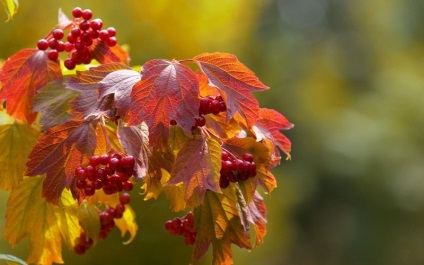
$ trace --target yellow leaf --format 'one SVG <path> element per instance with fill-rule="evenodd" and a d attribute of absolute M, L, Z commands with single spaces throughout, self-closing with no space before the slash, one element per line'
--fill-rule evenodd
<path fill-rule="evenodd" d="M 184 210 L 186 207 L 186 203 L 185 199 L 186 189 L 185 184 L 181 182 L 175 185 L 163 185 L 169 180 L 170 176 L 170 174 L 166 171 L 162 169 L 162 178 L 163 190 L 170 204 L 170 208 L 174 211 L 176 212 Z"/>
<path fill-rule="evenodd" d="M 54 206 L 48 203 L 41 196 L 42 184 L 45 177 L 33 177 L 29 178 L 25 178 L 20 186 L 12 190 L 7 203 L 6 220 L 6 237 L 13 247 L 24 237 L 28 237 L 29 241 L 29 248 L 30 252 L 27 262 L 32 263 L 42 264 L 63 263 L 61 252 L 61 235 L 57 219 L 54 212 Z"/>
<path fill-rule="evenodd" d="M 8 21 L 13 18 L 13 17 L 17 12 L 19 6 L 19 2 L 16 0 L 3 0 L 3 4 L 8 18 L 6 21 Z"/>
<path fill-rule="evenodd" d="M 22 181 L 25 168 L 25 163 L 32 148 L 35 144 L 39 135 L 38 132 L 29 126 L 15 121 L 13 124 L 8 124 L 0 125 L 0 165 L 2 165 L 2 169 L 0 172 L 0 189 L 9 190 L 17 186 Z"/>
<path fill-rule="evenodd" d="M 129 240 L 125 241 L 124 244 L 129 244 L 135 237 L 138 229 L 138 225 L 135 221 L 135 213 L 132 208 L 128 205 L 125 205 L 125 210 L 123 214 L 123 217 L 119 219 L 115 219 L 115 223 L 118 228 L 120 229 L 122 238 L 128 231 L 130 233 L 130 237 Z"/>

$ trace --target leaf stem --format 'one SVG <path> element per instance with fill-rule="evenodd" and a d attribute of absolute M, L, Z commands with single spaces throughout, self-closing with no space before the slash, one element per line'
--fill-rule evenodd
<path fill-rule="evenodd" d="M 101 120 L 102 121 L 101 124 L 102 132 L 104 136 L 107 148 L 107 152 L 108 151 L 112 149 L 111 146 L 110 140 L 108 136 L 106 126 L 104 117 L 102 115 Z"/>

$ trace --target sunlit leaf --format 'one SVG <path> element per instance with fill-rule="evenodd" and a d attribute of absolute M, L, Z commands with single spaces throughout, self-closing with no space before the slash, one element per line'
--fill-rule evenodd
<path fill-rule="evenodd" d="M 19 7 L 19 3 L 18 0 L 2 0 L 3 5 L 6 13 L 8 17 L 7 21 L 8 21 L 13 18 L 13 17 L 17 12 Z"/>
<path fill-rule="evenodd" d="M 131 94 L 131 103 L 129 125 L 135 125 L 140 124 L 144 120 L 149 127 L 150 143 L 155 147 L 161 147 L 165 146 L 169 137 L 170 120 L 174 120 L 185 130 L 187 134 L 191 135 L 191 129 L 194 124 L 194 119 L 198 114 L 199 101 L 198 96 L 199 92 L 198 81 L 195 74 L 188 67 L 183 65 L 176 61 L 170 61 L 157 59 L 149 61 L 143 65 L 142 77 L 141 81 L 135 84 Z"/>
<path fill-rule="evenodd" d="M 76 240 L 80 237 L 81 231 L 82 230 L 79 221 L 77 211 L 77 201 L 73 199 L 71 192 L 67 189 L 65 189 L 62 194 L 60 201 L 60 207 L 53 207 L 57 222 L 64 242 L 65 242 L 69 249 L 73 249 L 75 245 Z"/>
<path fill-rule="evenodd" d="M 26 265 L 28 264 L 24 261 L 16 257 L 11 255 L 1 254 L 0 255 L 0 261 L 2 260 L 6 262 L 7 265 Z"/>
<path fill-rule="evenodd" d="M 93 45 L 90 46 L 91 56 L 92 54 L 93 58 L 102 64 L 117 63 L 129 64 L 130 58 L 128 54 L 120 45 L 116 45 L 112 47 L 108 46 L 104 41 L 94 41 Z"/>
<path fill-rule="evenodd" d="M 36 91 L 50 82 L 56 80 L 62 76 L 60 65 L 58 60 L 55 61 L 48 59 L 46 52 L 35 49 L 24 49 L 7 59 L 0 71 L 0 81 L 3 87 L 0 91 L 0 99 L 5 99 L 7 102 L 7 112 L 15 118 L 26 122 L 30 124 L 35 120 L 37 114 L 32 109 L 32 101 Z"/>
<path fill-rule="evenodd" d="M 95 242 L 97 241 L 100 230 L 100 221 L 98 213 L 96 209 L 93 205 L 89 205 L 84 200 L 79 207 L 78 210 L 77 214 L 87 238 L 91 238 Z"/>
<path fill-rule="evenodd" d="M 61 235 L 54 211 L 54 206 L 45 201 L 41 196 L 43 177 L 35 177 L 31 178 L 26 178 L 22 184 L 11 192 L 7 203 L 6 220 L 6 237 L 13 247 L 24 237 L 28 237 L 29 241 L 29 248 L 30 252 L 27 262 L 41 264 L 63 263 L 61 252 Z"/>
<path fill-rule="evenodd" d="M 194 207 L 202 203 L 204 195 L 208 189 L 209 191 L 220 192 L 219 182 L 221 163 L 221 148 L 219 143 L 215 140 L 211 138 L 200 137 L 196 137 L 186 142 L 185 146 L 179 151 L 171 173 L 171 177 L 168 184 L 176 184 L 180 182 L 184 183 L 186 187 L 185 199 L 190 205 Z"/>
<path fill-rule="evenodd" d="M 43 184 L 43 190 L 42 195 L 50 202 L 57 204 L 64 188 L 70 187 L 73 180 L 74 172 L 75 168 L 86 162 L 93 155 L 96 145 L 96 141 L 95 124 L 88 122 L 71 120 L 63 124 L 50 129 L 38 139 L 37 143 L 29 155 L 28 158 L 26 175 L 31 176 L 46 174 L 46 178 Z"/>
<path fill-rule="evenodd" d="M 135 213 L 133 209 L 128 205 L 127 206 L 126 204 L 124 213 L 122 218 L 118 219 L 115 220 L 115 223 L 118 228 L 121 232 L 121 236 L 124 237 L 127 232 L 130 234 L 130 238 L 126 241 L 125 240 L 124 244 L 128 244 L 132 242 L 136 235 L 137 234 L 138 226 L 135 220 Z"/>
<path fill-rule="evenodd" d="M 257 101 L 250 92 L 261 91 L 268 89 L 255 75 L 253 72 L 240 62 L 237 59 L 234 55 L 218 52 L 216 53 L 207 53 L 201 54 L 193 58 L 199 65 L 202 70 L 209 78 L 209 85 L 213 86 L 225 93 L 221 94 L 225 101 L 227 108 L 227 120 L 233 118 L 236 113 L 239 113 L 246 121 L 249 126 L 254 125 L 259 116 L 259 105 Z"/>
<path fill-rule="evenodd" d="M 15 187 L 21 183 L 25 169 L 25 165 L 26 159 L 32 148 L 35 144 L 39 135 L 37 131 L 29 126 L 15 121 L 13 124 L 0 125 L 0 164 L 2 168 L 0 172 L 0 188 L 4 190 L 9 190 Z"/>

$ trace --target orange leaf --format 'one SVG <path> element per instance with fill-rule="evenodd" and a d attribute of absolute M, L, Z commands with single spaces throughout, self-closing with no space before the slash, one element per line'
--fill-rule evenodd
<path fill-rule="evenodd" d="M 184 183 L 186 187 L 185 199 L 191 206 L 195 207 L 203 202 L 203 198 L 207 190 L 216 192 L 220 192 L 219 182 L 221 163 L 221 148 L 219 143 L 215 140 L 211 138 L 197 137 L 196 138 L 189 140 L 183 148 L 179 151 L 171 173 L 171 177 L 168 184 L 176 184 L 180 182 Z"/>
<path fill-rule="evenodd" d="M 9 114 L 15 118 L 31 124 L 35 120 L 37 113 L 32 112 L 32 100 L 37 90 L 52 81 L 61 77 L 62 75 L 60 65 L 58 60 L 55 61 L 48 59 L 46 52 L 35 49 L 23 49 L 8 59 L 0 70 L 0 83 L 2 84 L 2 88 L 0 92 L 0 99 L 5 99 L 7 103 L 7 110 Z"/>
<path fill-rule="evenodd" d="M 127 65 L 129 64 L 130 58 L 128 54 L 121 46 L 117 45 L 116 45 L 112 47 L 108 46 L 104 41 L 95 41 L 93 45 L 91 47 L 90 45 L 91 54 L 95 60 L 96 60 L 102 64 L 115 63 L 123 63 Z"/>
<path fill-rule="evenodd" d="M 144 120 L 149 127 L 150 143 L 155 147 L 162 147 L 166 145 L 169 135 L 170 121 L 174 120 L 191 136 L 191 129 L 194 124 L 194 117 L 198 116 L 199 101 L 198 97 L 199 93 L 199 84 L 196 76 L 188 67 L 183 65 L 176 61 L 160 60 L 158 59 L 149 61 L 143 65 L 142 76 L 142 80 L 134 85 L 131 95 L 131 101 L 129 125 L 138 125 Z"/>
<path fill-rule="evenodd" d="M 193 58 L 199 65 L 202 70 L 209 78 L 209 85 L 216 87 L 224 93 L 223 95 L 227 108 L 227 120 L 233 118 L 237 112 L 244 118 L 249 126 L 254 125 L 259 116 L 259 105 L 257 101 L 250 92 L 253 92 L 267 90 L 268 88 L 256 77 L 254 73 L 238 60 L 235 56 L 230 54 L 217 52 L 218 53 L 207 53 L 201 54 Z"/>
<path fill-rule="evenodd" d="M 289 139 L 278 131 L 284 130 L 288 130 L 294 127 L 283 115 L 276 111 L 271 109 L 261 108 L 260 111 L 260 118 L 252 129 L 258 141 L 260 141 L 264 138 L 271 140 L 277 146 L 290 158 L 291 144 Z"/>
<path fill-rule="evenodd" d="M 38 139 L 37 143 L 29 155 L 28 158 L 26 175 L 31 176 L 46 174 L 46 178 L 43 183 L 43 190 L 42 194 L 49 202 L 57 204 L 62 192 L 65 187 L 70 187 L 73 179 L 75 168 L 88 161 L 89 157 L 93 154 L 96 146 L 96 141 L 95 124 L 88 122 L 73 120 L 50 129 Z"/>

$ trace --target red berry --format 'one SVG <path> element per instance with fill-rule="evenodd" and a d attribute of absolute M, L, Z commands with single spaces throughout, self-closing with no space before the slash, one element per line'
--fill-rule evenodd
<path fill-rule="evenodd" d="M 115 169 L 121 165 L 121 163 L 119 159 L 117 158 L 113 158 L 115 157 L 111 158 L 109 161 L 109 166 L 110 164 L 111 168 Z"/>
<path fill-rule="evenodd" d="M 62 29 L 56 29 L 55 30 L 54 29 L 52 33 L 53 37 L 57 40 L 61 40 L 64 36 L 64 33 Z"/>
<path fill-rule="evenodd" d="M 187 245 L 193 245 L 195 242 L 196 238 L 194 234 L 187 234 L 184 239 L 184 243 Z"/>
<path fill-rule="evenodd" d="M 109 32 L 106 30 L 103 30 L 99 31 L 99 38 L 104 41 L 106 41 L 109 37 Z"/>
<path fill-rule="evenodd" d="M 233 172 L 234 171 L 230 171 L 226 173 L 226 177 L 227 177 L 229 181 L 234 183 L 237 182 L 238 179 L 237 178 Z"/>
<path fill-rule="evenodd" d="M 87 196 L 93 196 L 95 194 L 95 190 L 93 186 L 89 185 L 87 185 L 84 189 L 84 194 Z"/>
<path fill-rule="evenodd" d="M 55 49 L 59 52 L 61 52 L 65 51 L 65 47 L 66 48 L 64 43 L 62 41 L 58 41 L 57 48 Z"/>
<path fill-rule="evenodd" d="M 81 51 L 83 50 L 85 46 L 83 42 L 81 41 L 76 41 L 74 45 L 74 46 L 77 51 Z"/>
<path fill-rule="evenodd" d="M 44 39 L 40 39 L 37 44 L 37 48 L 40 50 L 44 50 L 48 49 L 49 45 L 49 42 L 48 41 Z"/>
<path fill-rule="evenodd" d="M 78 167 L 76 168 L 74 173 L 77 178 L 83 180 L 87 177 L 87 175 L 85 169 L 81 167 Z"/>
<path fill-rule="evenodd" d="M 93 15 L 91 10 L 90 9 L 86 9 L 82 11 L 82 18 L 85 20 L 89 20 L 91 19 Z"/>
<path fill-rule="evenodd" d="M 72 13 L 73 17 L 78 18 L 82 16 L 82 9 L 79 7 L 77 7 L 73 9 Z"/>
<path fill-rule="evenodd" d="M 200 127 L 204 126 L 206 123 L 206 121 L 204 117 L 202 116 L 198 117 L 196 117 L 195 120 L 195 126 Z"/>
<path fill-rule="evenodd" d="M 102 28 L 103 24 L 102 20 L 100 19 L 95 19 L 91 21 L 90 24 L 91 29 L 96 30 L 100 30 Z"/>
<path fill-rule="evenodd" d="M 90 37 L 93 39 L 97 39 L 99 36 L 99 31 L 97 30 L 92 30 L 87 32 L 91 33 L 90 34 Z"/>
<path fill-rule="evenodd" d="M 227 177 L 221 176 L 219 182 L 221 188 L 227 188 L 229 185 L 229 181 Z"/>
<path fill-rule="evenodd" d="M 125 191 L 129 191 L 133 190 L 133 183 L 130 181 L 125 181 L 127 182 L 123 182 L 123 188 Z"/>
<path fill-rule="evenodd" d="M 86 249 L 84 245 L 77 244 L 74 248 L 74 252 L 79 255 L 81 255 L 85 253 Z"/>
<path fill-rule="evenodd" d="M 48 53 L 48 58 L 51 60 L 57 60 L 59 56 L 59 55 L 58 51 L 53 49 L 54 50 L 50 50 Z"/>
<path fill-rule="evenodd" d="M 126 156 L 121 159 L 122 166 L 128 168 L 132 168 L 134 166 L 135 162 L 135 158 L 132 156 Z"/>
<path fill-rule="evenodd" d="M 238 180 L 244 181 L 248 179 L 249 177 L 249 176 L 248 172 L 244 171 L 239 171 L 237 175 Z"/>
<path fill-rule="evenodd" d="M 75 27 L 71 29 L 70 34 L 74 37 L 76 38 L 80 36 L 81 34 L 81 32 L 79 28 Z"/>
<path fill-rule="evenodd" d="M 220 102 L 217 100 L 212 100 L 212 101 L 209 106 L 210 113 L 217 114 L 219 113 L 220 109 Z"/>
<path fill-rule="evenodd" d="M 129 204 L 131 200 L 130 194 L 126 193 L 122 193 L 119 198 L 121 204 L 126 205 L 124 204 Z"/>
<path fill-rule="evenodd" d="M 87 184 L 85 180 L 77 179 L 76 183 L 76 187 L 79 189 L 81 189 L 81 190 L 85 188 Z"/>
<path fill-rule="evenodd" d="M 109 163 L 109 156 L 108 154 L 104 154 L 100 156 L 100 164 L 105 165 Z"/>
<path fill-rule="evenodd" d="M 90 24 L 87 20 L 83 20 L 85 21 L 80 22 L 79 27 L 80 30 L 85 31 L 89 29 L 90 28 Z"/>
<path fill-rule="evenodd" d="M 121 203 L 119 204 L 115 207 L 115 215 L 116 217 L 116 213 L 120 214 L 124 213 L 125 209 L 125 205 Z"/>
<path fill-rule="evenodd" d="M 111 221 L 114 218 L 111 218 L 110 214 L 107 212 L 100 212 L 99 215 L 100 222 L 103 224 L 105 224 Z"/>
<path fill-rule="evenodd" d="M 174 126 L 178 124 L 177 123 L 176 120 L 170 120 L 170 125 Z"/>
<path fill-rule="evenodd" d="M 252 162 L 254 161 L 254 157 L 253 155 L 249 153 L 245 153 L 242 157 L 243 160 L 245 161 Z"/>
<path fill-rule="evenodd" d="M 219 111 L 221 112 L 225 112 L 227 109 L 225 102 L 221 101 L 223 102 L 220 102 L 219 107 Z"/>
<path fill-rule="evenodd" d="M 91 157 L 89 161 L 90 165 L 94 167 L 96 167 L 99 163 L 100 165 L 100 157 L 96 155 L 95 155 Z"/>
<path fill-rule="evenodd" d="M 95 189 L 98 190 L 102 188 L 103 188 L 104 184 L 102 180 L 100 179 L 95 179 L 92 184 Z"/>
<path fill-rule="evenodd" d="M 89 40 L 91 40 L 91 36 L 89 32 L 88 31 L 84 31 L 81 33 L 80 40 L 84 42 L 85 42 Z"/>
<path fill-rule="evenodd" d="M 68 52 L 72 51 L 72 50 L 74 47 L 74 45 L 69 42 L 66 42 L 64 43 L 65 47 L 65 51 Z"/>
<path fill-rule="evenodd" d="M 96 179 L 97 178 L 96 173 L 95 175 L 96 170 L 92 165 L 88 165 L 85 169 L 87 174 L 87 178 L 92 181 Z"/>
<path fill-rule="evenodd" d="M 115 46 L 117 43 L 117 41 L 115 37 L 108 37 L 110 38 L 106 39 L 106 44 L 111 47 Z"/>
<path fill-rule="evenodd" d="M 72 44 L 76 42 L 77 41 L 77 37 L 75 37 L 71 34 L 68 34 L 67 39 L 68 42 Z"/>
<path fill-rule="evenodd" d="M 49 42 L 49 47 L 52 49 L 56 49 L 58 42 L 56 39 L 50 39 Z"/>
<path fill-rule="evenodd" d="M 115 28 L 111 27 L 110 27 L 107 29 L 109 37 L 114 37 L 116 35 L 116 31 Z"/>
<path fill-rule="evenodd" d="M 169 220 L 165 222 L 165 229 L 169 231 L 172 229 L 172 224 L 173 224 L 171 220 Z"/>
<path fill-rule="evenodd" d="M 200 115 L 205 114 L 209 114 L 209 106 L 210 102 L 211 102 L 209 98 L 205 97 L 207 98 L 201 98 L 200 100 L 199 113 Z"/>
<path fill-rule="evenodd" d="M 221 151 L 221 159 L 225 161 L 225 160 L 229 160 L 229 153 L 225 151 Z"/>
<path fill-rule="evenodd" d="M 238 171 L 240 166 L 243 162 L 241 159 L 235 159 L 234 161 L 233 159 L 232 166 L 232 170 L 234 171 Z"/>
<path fill-rule="evenodd" d="M 231 171 L 232 167 L 232 162 L 227 160 L 225 162 L 225 160 L 221 162 L 221 167 L 222 165 L 221 171 L 226 172 Z"/>
<path fill-rule="evenodd" d="M 107 208 L 105 211 L 112 217 L 110 218 L 114 218 L 116 213 L 114 208 Z"/>
<path fill-rule="evenodd" d="M 70 58 L 69 58 L 67 59 L 66 59 L 64 63 L 63 63 L 67 69 L 71 70 L 75 69 L 75 61 Z"/>

